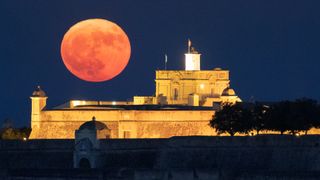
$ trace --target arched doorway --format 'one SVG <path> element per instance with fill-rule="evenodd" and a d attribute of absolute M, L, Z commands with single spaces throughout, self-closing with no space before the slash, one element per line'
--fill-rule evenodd
<path fill-rule="evenodd" d="M 83 168 L 87 169 L 91 168 L 90 161 L 86 158 L 82 158 L 79 163 L 79 168 Z"/>

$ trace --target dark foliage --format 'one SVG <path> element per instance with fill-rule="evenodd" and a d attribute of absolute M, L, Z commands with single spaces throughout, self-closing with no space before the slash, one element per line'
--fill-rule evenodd
<path fill-rule="evenodd" d="M 259 132 L 266 129 L 267 121 L 267 117 L 269 108 L 268 106 L 257 103 L 253 108 L 251 111 L 252 115 L 253 127 L 254 131 L 255 129 L 258 135 L 259 133 Z"/>
<path fill-rule="evenodd" d="M 29 136 L 31 132 L 31 128 L 26 127 L 18 128 L 14 128 L 13 125 L 12 121 L 9 119 L 5 119 L 0 130 L 0 139 L 19 139 L 21 140 L 28 139 Z"/>
<path fill-rule="evenodd" d="M 306 134 L 312 127 L 319 128 L 319 121 L 318 106 L 316 101 L 309 99 L 299 99 L 295 101 L 283 101 L 276 104 L 271 107 L 267 118 L 268 124 L 267 122 L 266 130 L 271 130 L 278 131 L 282 134 L 288 130 L 291 134 L 295 134 L 303 130 Z"/>
<path fill-rule="evenodd" d="M 244 108 L 239 104 L 234 105 L 228 104 L 227 104 L 222 107 L 222 110 L 218 111 L 210 122 L 211 127 L 215 128 L 218 133 L 218 134 L 227 133 L 233 136 L 237 133 L 243 134 L 247 134 L 251 131 L 253 127 L 252 114 L 249 110 Z"/>
<path fill-rule="evenodd" d="M 269 105 L 264 105 L 260 103 L 257 103 L 250 107 L 250 106 L 245 108 L 242 104 L 238 104 L 232 105 L 228 104 L 222 107 L 221 111 L 218 111 L 210 122 L 210 126 L 216 129 L 219 134 L 223 133 L 227 133 L 232 136 L 237 133 L 242 134 L 247 134 L 254 129 L 258 135 L 260 131 L 267 130 L 276 131 L 282 133 L 288 132 L 292 134 L 296 134 L 302 131 L 306 133 L 312 128 L 320 128 L 320 110 L 319 106 L 315 100 L 303 98 L 295 101 L 283 101 Z"/>
<path fill-rule="evenodd" d="M 21 140 L 28 139 L 29 136 L 31 132 L 31 128 L 24 127 L 22 128 L 14 128 L 10 127 L 8 128 L 2 129 L 0 133 L 1 137 L 1 139 L 19 139 Z"/>

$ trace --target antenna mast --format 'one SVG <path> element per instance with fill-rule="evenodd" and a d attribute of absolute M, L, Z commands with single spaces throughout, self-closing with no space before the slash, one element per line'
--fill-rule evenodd
<path fill-rule="evenodd" d="M 165 54 L 165 70 L 167 70 L 167 54 Z"/>
<path fill-rule="evenodd" d="M 190 53 L 191 47 L 191 41 L 188 37 L 188 53 Z"/>

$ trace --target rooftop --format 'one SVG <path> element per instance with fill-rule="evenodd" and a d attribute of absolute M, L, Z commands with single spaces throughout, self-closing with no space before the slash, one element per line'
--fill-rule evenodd
<path fill-rule="evenodd" d="M 73 107 L 72 108 L 66 105 L 67 106 L 59 106 L 52 109 L 56 110 L 60 110 L 58 109 L 65 110 L 77 110 L 82 109 L 80 110 L 87 109 L 94 110 L 92 109 L 99 110 L 213 110 L 213 108 L 211 107 L 192 106 L 178 105 L 80 105 Z"/>

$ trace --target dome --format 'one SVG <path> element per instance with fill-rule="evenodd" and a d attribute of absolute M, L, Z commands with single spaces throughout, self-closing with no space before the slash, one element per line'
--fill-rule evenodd
<path fill-rule="evenodd" d="M 85 130 L 83 129 L 94 130 L 99 130 L 108 129 L 108 127 L 103 123 L 99 121 L 97 121 L 96 122 L 95 117 L 93 117 L 92 120 L 84 123 L 79 127 L 79 130 Z"/>
<path fill-rule="evenodd" d="M 223 90 L 222 95 L 223 96 L 235 96 L 236 94 L 234 90 L 232 88 L 228 87 L 227 88 Z"/>
<path fill-rule="evenodd" d="M 32 94 L 33 97 L 46 97 L 46 93 L 42 90 L 40 86 L 37 86 L 37 88 Z"/>

